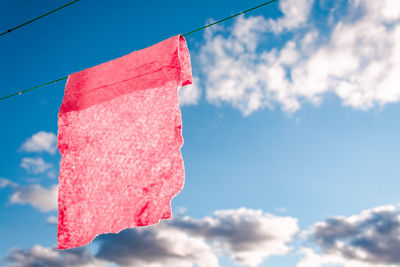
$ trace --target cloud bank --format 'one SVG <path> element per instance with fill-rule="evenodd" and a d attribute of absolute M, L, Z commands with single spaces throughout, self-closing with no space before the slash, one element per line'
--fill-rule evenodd
<path fill-rule="evenodd" d="M 239 17 L 230 28 L 220 27 L 209 28 L 204 36 L 206 42 L 201 48 L 198 56 L 199 66 L 207 100 L 215 104 L 227 103 L 238 109 L 245 115 L 264 108 L 273 108 L 277 106 L 289 113 L 295 112 L 305 103 L 319 105 L 328 93 L 336 95 L 345 105 L 362 111 L 400 101 L 400 5 L 398 1 L 392 0 L 371 1 L 365 0 L 348 1 L 342 6 L 338 3 L 332 6 L 325 17 L 313 17 L 314 2 L 310 0 L 280 0 L 279 7 L 284 15 L 275 20 L 265 18 L 261 16 L 251 17 Z M 271 48 L 271 40 L 284 40 L 283 46 Z"/>
<path fill-rule="evenodd" d="M 291 248 L 288 245 L 298 232 L 297 219 L 288 216 L 284 217 L 272 215 L 259 210 L 242 208 L 234 210 L 224 210 L 216 211 L 212 216 L 196 219 L 188 216 L 178 217 L 169 222 L 164 222 L 155 226 L 127 229 L 117 234 L 109 234 L 101 235 L 94 241 L 98 247 L 98 251 L 93 255 L 89 253 L 86 246 L 75 250 L 57 250 L 53 248 L 47 248 L 37 245 L 31 249 L 25 250 L 18 248 L 11 250 L 6 259 L 16 266 L 93 266 L 98 263 L 107 266 L 114 264 L 122 266 L 150 267 L 167 266 L 184 266 L 214 267 L 220 266 L 218 257 L 225 254 L 238 264 L 249 266 L 257 266 L 272 255 L 283 255 L 289 252 Z"/>
<path fill-rule="evenodd" d="M 254 210 L 243 208 L 235 210 L 223 210 L 214 212 L 214 216 L 201 219 L 194 219 L 187 216 L 175 222 L 172 226 L 182 230 L 195 236 L 201 237 L 213 242 L 225 252 L 235 263 L 248 266 L 257 266 L 271 255 L 284 255 L 290 251 L 290 247 L 287 245 L 298 231 L 297 219 L 290 217 L 283 217 L 265 213 L 260 210 Z"/>
<path fill-rule="evenodd" d="M 117 234 L 107 234 L 99 236 L 94 242 L 97 249 L 96 253 L 89 252 L 89 246 L 68 250 L 58 250 L 54 247 L 47 248 L 38 245 L 30 249 L 15 248 L 8 253 L 7 260 L 15 266 L 134 266 L 138 267 L 181 266 L 218 267 L 220 256 L 228 256 L 234 263 L 244 266 L 258 266 L 266 261 L 269 257 L 294 253 L 300 256 L 297 267 L 400 267 L 400 207 L 392 205 L 388 205 L 365 210 L 352 216 L 336 216 L 316 223 L 300 235 L 297 219 L 289 216 L 277 216 L 258 210 L 243 208 L 231 210 L 218 210 L 213 215 L 197 219 L 189 216 L 178 216 L 171 221 L 165 221 L 155 226 L 127 229 Z M 305 237 L 310 243 L 310 247 L 295 245 L 296 241 L 301 241 Z M 56 217 L 48 217 L 48 223 L 56 222 Z"/>

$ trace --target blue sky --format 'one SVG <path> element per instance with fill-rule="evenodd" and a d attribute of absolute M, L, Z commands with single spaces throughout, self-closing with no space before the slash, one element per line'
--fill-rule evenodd
<path fill-rule="evenodd" d="M 174 221 L 138 230 L 126 230 L 117 235 L 100 236 L 91 244 L 79 249 L 60 252 L 55 249 L 57 233 L 55 223 L 57 178 L 60 155 L 56 148 L 57 118 L 63 95 L 64 81 L 1 102 L 0 205 L 0 258 L 3 264 L 18 266 L 124 266 L 249 266 L 348 267 L 399 266 L 400 232 L 399 185 L 400 128 L 398 117 L 400 113 L 400 4 L 395 0 L 370 1 L 366 0 L 333 1 L 323 0 L 280 0 L 280 1 L 186 38 L 191 55 L 195 85 L 180 89 L 184 144 L 182 149 L 186 175 L 185 188 L 172 202 Z M 213 21 L 262 3 L 258 1 L 158 1 L 103 1 L 83 0 L 67 8 L 0 38 L 1 96 L 53 80 L 146 47 L 180 33 L 185 33 Z M 66 3 L 60 0 L 5 0 L 0 2 L 0 32 Z"/>

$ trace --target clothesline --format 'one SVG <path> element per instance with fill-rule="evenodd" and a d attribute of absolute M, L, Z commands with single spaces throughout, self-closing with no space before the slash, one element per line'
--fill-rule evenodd
<path fill-rule="evenodd" d="M 279 0 L 272 0 L 240 12 L 225 18 L 209 24 L 181 35 L 186 36 L 191 34 L 205 29 L 225 21 L 233 18 L 240 15 L 254 10 L 272 3 L 277 1 Z M 64 76 L 55 80 L 27 89 L 23 90 L 17 92 L 0 98 L 0 100 L 3 100 L 17 95 L 21 95 L 23 93 L 43 87 L 57 82 L 68 78 L 68 76 Z M 74 1 L 69 3 L 64 6 L 45 14 L 41 16 L 42 17 L 62 8 L 66 6 L 74 3 L 80 0 L 76 0 Z M 24 24 L 23 25 L 25 25 L 39 18 L 41 17 L 36 18 Z M 22 25 L 21 25 L 14 28 L 21 27 Z"/>
<path fill-rule="evenodd" d="M 11 32 L 15 30 L 33 22 L 40 19 L 57 11 L 62 9 L 79 1 L 80 0 L 75 0 L 53 10 L 35 18 L 28 21 L 24 23 L 9 29 L 4 32 L 0 33 L 0 36 L 2 36 Z"/>

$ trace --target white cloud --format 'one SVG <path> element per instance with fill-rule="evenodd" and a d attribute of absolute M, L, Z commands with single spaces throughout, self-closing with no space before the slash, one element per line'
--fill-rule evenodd
<path fill-rule="evenodd" d="M 397 102 L 400 98 L 399 73 L 400 63 L 400 23 L 393 28 L 384 26 L 384 21 L 376 21 L 368 19 L 378 14 L 381 10 L 369 10 L 362 18 L 352 23 L 338 23 L 331 34 L 329 44 L 321 47 L 303 63 L 302 67 L 293 69 L 294 83 L 303 89 L 298 93 L 307 98 L 318 97 L 322 94 L 331 90 L 337 94 L 343 101 L 345 105 L 360 109 L 368 109 L 377 105 L 381 106 L 388 103 Z M 369 2 L 363 1 L 365 5 Z"/>
<path fill-rule="evenodd" d="M 54 185 L 47 189 L 37 184 L 22 186 L 20 185 L 16 188 L 13 194 L 11 195 L 10 200 L 11 203 L 22 204 L 28 204 L 43 212 L 49 212 L 47 211 L 57 210 L 58 205 L 57 201 L 58 201 L 57 197 L 58 191 L 58 185 Z"/>
<path fill-rule="evenodd" d="M 58 206 L 58 185 L 53 185 L 48 188 L 45 188 L 38 184 L 25 185 L 21 185 L 13 182 L 7 179 L 0 178 L 0 189 L 9 186 L 14 190 L 9 199 L 9 202 L 13 204 L 28 204 L 41 211 L 46 212 L 50 211 L 57 210 Z M 51 216 L 46 219 L 48 223 L 56 222 L 58 218 Z"/>
<path fill-rule="evenodd" d="M 43 173 L 52 168 L 54 166 L 51 164 L 46 162 L 40 157 L 34 158 L 30 158 L 24 157 L 21 162 L 20 165 L 21 168 L 23 168 L 29 172 L 34 174 L 38 174 Z"/>
<path fill-rule="evenodd" d="M 277 105 L 290 114 L 298 110 L 303 102 L 308 102 L 318 106 L 326 93 L 334 93 L 342 100 L 344 105 L 357 109 L 364 110 L 400 101 L 400 18 L 399 3 L 391 0 L 374 1 L 358 0 L 348 2 L 345 10 L 336 11 L 339 20 L 330 24 L 327 17 L 327 25 L 331 25 L 332 31 L 319 31 L 309 15 L 312 1 L 306 1 L 304 6 L 290 4 L 292 11 L 284 12 L 285 16 L 275 21 L 277 25 L 282 23 L 282 28 L 290 29 L 305 24 L 302 31 L 292 33 L 293 37 L 280 48 L 269 50 L 262 50 L 265 45 L 264 39 L 272 22 L 262 17 L 239 17 L 226 37 L 219 33 L 227 33 L 225 28 L 211 29 L 205 33 L 205 43 L 200 50 L 199 61 L 208 101 L 215 104 L 225 102 L 240 110 L 245 116 L 266 107 L 272 108 Z M 303 14 L 298 21 L 292 18 L 295 14 Z M 290 2 L 281 1 L 281 9 Z"/>
<path fill-rule="evenodd" d="M 179 96 L 179 103 L 181 106 L 190 105 L 194 105 L 198 104 L 199 101 L 201 96 L 201 91 L 197 84 L 199 79 L 195 76 L 193 79 L 193 84 L 184 86 L 180 88 L 178 92 Z"/>
<path fill-rule="evenodd" d="M 41 151 L 47 152 L 51 154 L 55 154 L 56 150 L 56 146 L 57 138 L 55 134 L 50 132 L 48 132 L 40 131 L 29 138 L 22 144 L 21 149 L 22 151 L 29 152 L 43 152 Z"/>
<path fill-rule="evenodd" d="M 296 265 L 299 267 L 319 267 L 336 265 L 346 267 L 391 267 L 400 266 L 400 209 L 392 205 L 390 206 L 383 206 L 363 211 L 359 214 L 346 217 L 341 216 L 330 218 L 324 221 L 315 223 L 306 234 L 309 238 L 317 244 L 320 252 L 317 252 L 310 248 L 303 248 L 298 252 L 303 255 L 303 259 Z"/>
<path fill-rule="evenodd" d="M 218 34 L 213 29 L 205 33 L 206 42 L 200 50 L 199 60 L 205 86 L 206 86 L 206 97 L 209 102 L 216 104 L 223 102 L 227 102 L 239 109 L 246 115 L 264 106 L 263 94 L 262 87 L 259 86 L 259 77 L 256 64 L 258 55 L 255 51 L 259 34 L 266 30 L 266 22 L 264 18 L 260 17 L 251 17 L 247 20 L 240 16 L 235 24 L 234 29 L 227 39 Z"/>

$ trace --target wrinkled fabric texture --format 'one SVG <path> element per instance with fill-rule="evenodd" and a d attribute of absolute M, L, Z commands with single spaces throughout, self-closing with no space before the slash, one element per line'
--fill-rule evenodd
<path fill-rule="evenodd" d="M 190 58 L 184 37 L 178 35 L 145 49 L 137 51 L 122 57 L 70 75 L 67 82 L 58 120 L 58 147 L 62 156 L 60 166 L 58 200 L 58 249 L 66 249 L 89 244 L 98 234 L 109 233 L 117 233 L 126 228 L 156 224 L 162 219 L 171 219 L 171 200 L 184 186 L 184 168 L 180 149 L 183 143 L 181 115 L 179 107 L 177 89 L 192 82 Z"/>

